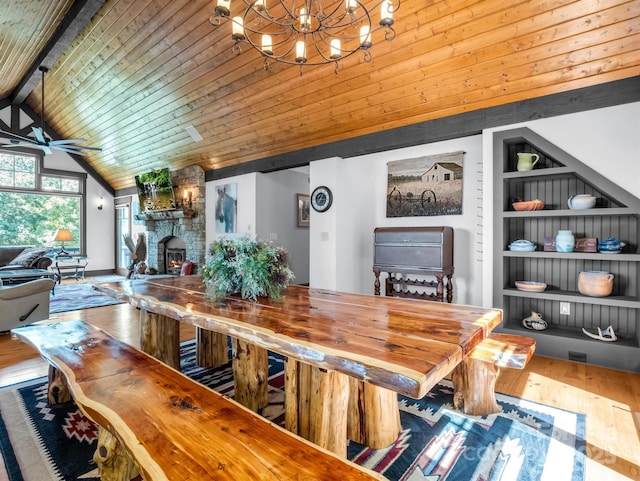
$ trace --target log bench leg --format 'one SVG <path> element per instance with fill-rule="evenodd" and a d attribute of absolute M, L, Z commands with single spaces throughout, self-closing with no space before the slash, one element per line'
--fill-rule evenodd
<path fill-rule="evenodd" d="M 232 360 L 235 388 L 235 392 L 234 399 L 252 411 L 257 412 L 268 405 L 268 353 L 266 349 L 254 345 L 232 337 Z"/>
<path fill-rule="evenodd" d="M 71 394 L 64 376 L 59 370 L 52 365 L 49 365 L 48 374 L 48 403 L 52 405 L 65 403 L 71 401 Z"/>
<path fill-rule="evenodd" d="M 497 378 L 500 372 L 500 368 L 494 365 L 494 363 L 476 359 L 471 356 L 467 356 L 463 361 L 456 366 L 451 374 L 451 378 L 454 388 L 454 404 L 455 408 L 469 415 L 476 415 L 480 416 L 501 412 L 495 397 L 495 386 Z"/>
<path fill-rule="evenodd" d="M 348 408 L 348 419 L 347 438 L 374 449 L 384 448 L 395 442 L 401 429 L 399 408 L 397 394 L 393 391 L 360 381 L 354 378 L 350 378 L 350 392 Z"/>
<path fill-rule="evenodd" d="M 196 364 L 203 368 L 215 368 L 229 363 L 228 351 L 227 336 L 223 334 L 197 327 L 196 328 Z"/>
<path fill-rule="evenodd" d="M 348 401 L 349 397 L 349 376 L 333 371 L 328 371 L 287 358 L 285 362 L 285 425 L 286 429 L 320 446 L 341 456 L 346 458 Z"/>
<path fill-rule="evenodd" d="M 180 348 L 179 321 L 165 316 L 140 309 L 140 342 L 141 350 L 175 369 L 180 370 Z"/>
<path fill-rule="evenodd" d="M 138 470 L 133 461 L 121 444 L 109 431 L 99 426 L 98 443 L 93 459 L 98 467 L 101 481 L 123 481 L 140 480 L 142 479 Z"/>

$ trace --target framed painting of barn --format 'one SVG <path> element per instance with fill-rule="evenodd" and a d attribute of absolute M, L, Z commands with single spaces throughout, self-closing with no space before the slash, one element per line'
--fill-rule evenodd
<path fill-rule="evenodd" d="M 386 201 L 386 217 L 395 217 L 428 216 L 445 215 L 462 215 L 462 198 L 463 160 L 464 152 L 461 151 L 389 162 L 388 166 Z"/>

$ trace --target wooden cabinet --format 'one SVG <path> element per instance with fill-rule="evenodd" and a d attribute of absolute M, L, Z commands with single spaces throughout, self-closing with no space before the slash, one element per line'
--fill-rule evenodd
<path fill-rule="evenodd" d="M 410 227 L 406 228 L 375 228 L 374 233 L 374 254 L 375 294 L 380 295 L 380 272 L 386 272 L 385 296 L 407 297 L 444 302 L 446 289 L 446 301 L 451 303 L 453 295 L 452 278 L 454 269 L 453 264 L 453 229 L 449 227 Z M 423 277 L 435 277 L 435 280 L 412 278 L 407 278 L 406 275 L 419 275 Z"/>
<path fill-rule="evenodd" d="M 528 335 L 536 338 L 538 354 L 626 370 L 640 371 L 640 256 L 639 250 L 640 230 L 640 200 L 529 129 L 524 128 L 494 133 L 494 306 L 504 310 L 504 324 L 499 330 Z M 554 237 L 559 230 L 571 230 L 576 238 L 603 238 L 614 237 L 627 243 L 621 253 L 583 252 L 561 253 L 544 249 L 545 238 Z M 577 280 L 579 272 L 589 270 L 605 271 L 614 274 L 613 293 L 605 297 L 590 297 L 578 293 Z M 578 194 L 591 194 L 597 198 L 596 206 L 590 209 L 578 210 L 568 209 L 567 202 L 569 197 Z M 522 322 L 532 311 L 539 312 L 550 325 L 545 331 L 532 331 L 523 327 Z M 537 153 L 541 158 L 531 171 L 518 172 L 516 166 L 518 152 Z M 582 328 L 595 332 L 599 326 L 603 330 L 611 325 L 619 338 L 614 343 L 594 340 L 585 335 Z M 514 198 L 525 200 L 539 199 L 545 202 L 545 209 L 536 211 L 514 211 L 511 204 Z M 542 292 L 528 292 L 515 289 L 515 281 L 534 281 L 547 283 L 547 288 Z M 522 239 L 532 241 L 537 246 L 534 252 L 511 252 L 508 247 L 511 242 Z"/>

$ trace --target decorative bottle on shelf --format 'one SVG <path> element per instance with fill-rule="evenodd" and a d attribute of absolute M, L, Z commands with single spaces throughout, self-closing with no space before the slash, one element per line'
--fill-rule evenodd
<path fill-rule="evenodd" d="M 575 239 L 571 230 L 558 230 L 555 240 L 557 252 L 573 252 L 575 244 Z"/>

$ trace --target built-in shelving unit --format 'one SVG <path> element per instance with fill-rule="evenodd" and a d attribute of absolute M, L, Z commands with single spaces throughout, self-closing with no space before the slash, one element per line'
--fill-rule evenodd
<path fill-rule="evenodd" d="M 504 310 L 504 321 L 500 331 L 527 335 L 536 338 L 538 354 L 625 370 L 640 371 L 640 200 L 592 169 L 529 129 L 524 128 L 494 133 L 494 283 L 494 305 Z M 558 230 L 571 230 L 576 238 L 616 238 L 627 243 L 621 254 L 580 252 L 564 253 L 543 250 L 545 238 L 554 237 Z M 578 273 L 587 270 L 607 271 L 615 275 L 612 295 L 605 297 L 592 297 L 579 294 L 577 286 Z M 567 208 L 567 199 L 574 194 L 591 194 L 598 199 L 593 209 L 575 210 Z M 611 324 L 619 339 L 613 342 L 594 340 L 583 334 L 582 327 L 593 332 L 598 327 L 605 329 Z M 519 172 L 516 168 L 518 151 L 538 154 L 540 159 L 532 171 Z M 532 331 L 522 326 L 522 321 L 534 311 L 540 312 L 550 327 L 543 331 Z M 537 211 L 514 211 L 511 204 L 514 198 L 525 200 L 539 199 L 545 201 L 545 209 Z M 515 289 L 515 281 L 532 281 L 545 282 L 548 288 L 542 292 L 526 292 Z M 524 238 L 536 244 L 536 250 L 531 252 L 515 252 L 508 249 L 510 242 Z M 560 314 L 560 303 L 569 303 L 569 315 Z"/>

